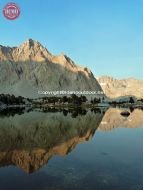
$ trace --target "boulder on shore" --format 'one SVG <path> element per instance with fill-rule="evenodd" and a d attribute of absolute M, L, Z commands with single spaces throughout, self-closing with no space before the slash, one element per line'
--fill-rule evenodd
<path fill-rule="evenodd" d="M 128 117 L 130 114 L 130 112 L 126 111 L 122 111 L 120 114 L 125 117 Z"/>

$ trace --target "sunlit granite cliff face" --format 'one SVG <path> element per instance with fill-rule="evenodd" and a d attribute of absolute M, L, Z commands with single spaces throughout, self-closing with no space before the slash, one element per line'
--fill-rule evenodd
<path fill-rule="evenodd" d="M 32 112 L 30 113 L 26 113 L 22 115 L 16 115 L 13 117 L 0 117 L 0 166 L 16 165 L 21 168 L 26 172 L 31 173 L 35 171 L 41 167 L 45 164 L 55 155 L 60 155 L 64 156 L 73 150 L 76 146 L 78 144 L 82 142 L 87 141 L 93 136 L 101 121 L 104 113 L 100 112 L 95 113 L 93 112 L 89 112 L 85 115 L 79 115 L 75 118 L 72 118 L 70 114 L 65 116 L 61 113 L 48 113 Z"/>
<path fill-rule="evenodd" d="M 0 46 L 0 93 L 5 93 L 24 96 L 33 98 L 34 97 L 38 97 L 38 90 L 55 90 L 53 91 L 60 90 L 83 90 L 102 91 L 102 90 L 99 84 L 92 73 L 88 68 L 84 68 L 77 65 L 67 56 L 63 54 L 56 56 L 52 55 L 49 51 L 38 42 L 30 39 L 18 47 L 10 47 Z"/>

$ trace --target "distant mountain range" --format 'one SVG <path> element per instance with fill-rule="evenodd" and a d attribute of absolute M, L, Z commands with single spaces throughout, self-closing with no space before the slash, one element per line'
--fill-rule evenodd
<path fill-rule="evenodd" d="M 99 84 L 92 73 L 88 68 L 84 68 L 77 65 L 67 56 L 63 54 L 56 56 L 53 55 L 45 48 L 38 42 L 30 39 L 18 47 L 8 47 L 0 46 L 0 93 L 7 93 L 11 94 L 24 96 L 33 98 L 38 96 L 38 90 L 50 91 L 63 90 L 70 90 L 70 91 L 74 90 L 79 91 L 83 90 L 92 91 L 102 91 L 102 90 Z"/>
<path fill-rule="evenodd" d="M 138 98 L 143 98 L 143 80 L 139 80 L 134 78 L 121 79 L 121 80 L 113 78 L 114 77 L 104 76 L 99 78 L 98 77 L 98 81 L 102 88 L 104 92 L 108 97 L 112 98 L 116 98 L 122 96 L 136 96 Z"/>

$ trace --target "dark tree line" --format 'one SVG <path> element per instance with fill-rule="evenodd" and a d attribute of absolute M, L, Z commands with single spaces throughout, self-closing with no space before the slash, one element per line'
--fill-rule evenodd
<path fill-rule="evenodd" d="M 126 103 L 134 104 L 135 102 L 134 98 L 132 97 L 130 97 L 129 100 L 115 101 L 109 102 L 109 104 L 116 105 L 118 105 Z"/>
<path fill-rule="evenodd" d="M 42 103 L 44 104 L 48 103 L 46 104 L 50 103 L 54 103 L 52 104 L 58 103 L 62 103 L 60 104 L 64 103 L 62 104 L 66 103 L 71 104 L 69 103 L 74 104 L 81 105 L 83 103 L 87 101 L 87 100 L 86 96 L 82 96 L 78 97 L 77 95 L 73 94 L 69 97 L 65 96 L 61 97 L 54 97 L 56 96 L 52 97 L 43 97 L 42 99 Z"/>
<path fill-rule="evenodd" d="M 91 100 L 91 104 L 96 104 L 101 103 L 101 99 L 99 98 L 94 97 L 96 98 L 92 99 Z"/>
<path fill-rule="evenodd" d="M 2 104 L 11 105 L 15 105 L 24 104 L 25 103 L 24 98 L 20 96 L 16 97 L 14 95 L 4 94 L 0 94 L 0 102 L 4 103 Z"/>

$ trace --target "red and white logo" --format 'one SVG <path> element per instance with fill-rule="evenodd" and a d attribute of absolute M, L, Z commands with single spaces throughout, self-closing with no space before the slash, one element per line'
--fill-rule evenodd
<path fill-rule="evenodd" d="M 14 20 L 18 18 L 20 14 L 20 10 L 19 6 L 15 3 L 11 3 L 13 2 L 6 4 L 4 8 L 3 9 L 3 13 L 4 17 L 10 20 Z"/>

